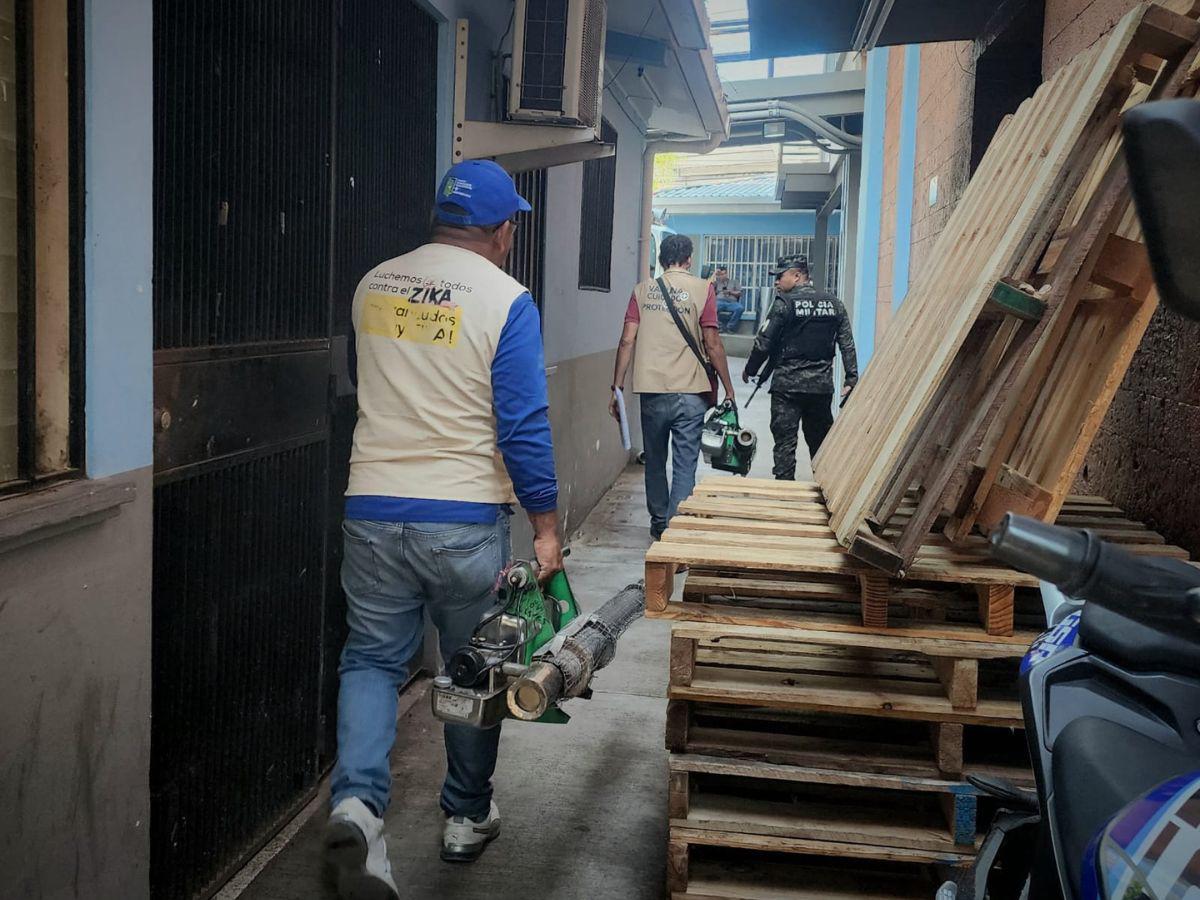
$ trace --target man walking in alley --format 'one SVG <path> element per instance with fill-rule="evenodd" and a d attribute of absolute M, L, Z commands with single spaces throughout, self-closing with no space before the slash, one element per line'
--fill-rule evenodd
<path fill-rule="evenodd" d="M 747 383 L 769 359 L 773 360 L 771 427 L 774 440 L 774 477 L 779 480 L 795 480 L 798 433 L 801 423 L 811 458 L 815 457 L 833 422 L 832 411 L 835 344 L 840 348 L 845 375 L 842 398 L 848 395 L 858 380 L 856 353 L 851 326 L 843 303 L 831 293 L 819 289 L 810 282 L 807 258 L 803 256 L 781 257 L 771 273 L 776 277 L 776 295 L 767 319 L 760 330 L 742 376 Z"/>
<path fill-rule="evenodd" d="M 727 333 L 735 332 L 740 322 L 746 306 L 740 301 L 743 294 L 742 286 L 730 277 L 727 267 L 719 264 L 714 270 L 713 283 L 716 298 L 719 324 L 719 331 Z"/>
<path fill-rule="evenodd" d="M 345 511 L 342 580 L 347 600 L 349 635 L 341 657 L 338 715 L 338 757 L 332 779 L 332 812 L 325 835 L 326 857 L 336 868 L 343 898 L 397 898 L 384 843 L 382 819 L 390 798 L 389 756 L 396 736 L 397 693 L 421 644 L 425 612 L 437 627 L 443 661 L 468 641 L 482 614 L 496 602 L 495 585 L 510 556 L 509 504 L 518 499 L 530 519 L 542 578 L 563 568 L 556 510 L 557 493 L 538 312 L 526 288 L 500 270 L 511 250 L 518 214 L 531 210 L 505 171 L 491 161 L 466 161 L 450 168 L 437 194 L 431 243 L 379 265 L 361 280 L 354 298 L 359 407 Z M 499 831 L 500 819 L 491 788 L 501 730 L 445 725 L 447 772 L 440 798 L 445 820 L 441 854 L 446 861 L 474 861 Z"/>
<path fill-rule="evenodd" d="M 690 274 L 692 243 L 686 235 L 672 234 L 663 239 L 659 252 L 664 275 L 638 283 L 630 299 L 616 358 L 610 413 L 618 415 L 617 389 L 623 391 L 631 360 L 634 365 L 634 391 L 639 395 L 645 459 L 645 480 L 652 538 L 658 541 L 680 503 L 693 492 L 704 414 L 716 403 L 714 375 L 719 376 L 728 400 L 735 397 L 724 350 L 719 334 L 715 291 L 710 283 Z M 672 462 L 672 473 L 669 484 L 666 469 L 669 448 Z"/>

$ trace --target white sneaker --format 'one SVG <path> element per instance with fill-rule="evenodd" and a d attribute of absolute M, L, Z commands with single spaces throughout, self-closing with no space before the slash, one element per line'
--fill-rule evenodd
<path fill-rule="evenodd" d="M 499 836 L 501 820 L 498 808 L 494 800 L 490 806 L 489 814 L 481 823 L 463 816 L 447 817 L 444 829 L 441 859 L 448 862 L 473 862 L 481 856 L 489 842 Z"/>
<path fill-rule="evenodd" d="M 341 900 L 399 900 L 399 895 L 391 873 L 383 831 L 384 823 L 359 798 L 347 798 L 339 803 L 331 814 L 324 834 L 325 860 L 337 870 L 337 887 Z"/>

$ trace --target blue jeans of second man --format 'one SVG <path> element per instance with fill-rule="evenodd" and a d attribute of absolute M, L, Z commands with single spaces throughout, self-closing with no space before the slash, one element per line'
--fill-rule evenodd
<path fill-rule="evenodd" d="M 689 497 L 694 488 L 704 416 L 708 408 L 707 401 L 698 395 L 685 393 L 644 393 L 639 395 L 645 456 L 645 480 L 652 535 L 657 539 L 674 516 L 680 503 Z M 669 486 L 666 469 L 669 446 L 672 463 L 672 472 Z"/>
<path fill-rule="evenodd" d="M 467 643 L 482 614 L 496 602 L 495 587 L 499 573 L 510 557 L 509 516 L 502 512 L 495 524 L 397 523 L 345 520 L 342 584 L 347 598 L 349 635 L 341 656 L 338 713 L 338 756 L 332 779 L 332 804 L 356 796 L 382 817 L 391 797 L 389 756 L 395 739 L 399 687 L 407 680 L 412 659 L 421 646 L 426 612 L 436 626 L 443 661 Z M 448 769 L 441 795 L 441 807 L 446 814 L 481 819 L 489 810 L 501 727 L 486 730 L 447 724 L 444 733 Z"/>

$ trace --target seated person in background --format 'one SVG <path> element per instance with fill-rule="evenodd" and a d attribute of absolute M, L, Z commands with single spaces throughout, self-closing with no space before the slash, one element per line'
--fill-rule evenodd
<path fill-rule="evenodd" d="M 718 265 L 715 269 L 712 281 L 716 296 L 720 331 L 728 333 L 736 331 L 746 307 L 740 301 L 743 291 L 742 287 L 730 277 L 726 266 Z"/>

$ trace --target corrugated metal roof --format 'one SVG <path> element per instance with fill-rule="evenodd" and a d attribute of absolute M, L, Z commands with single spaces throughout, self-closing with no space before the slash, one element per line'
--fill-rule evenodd
<path fill-rule="evenodd" d="M 728 199 L 766 201 L 776 200 L 777 178 L 773 174 L 728 182 L 704 184 L 670 188 L 659 191 L 654 196 L 655 203 L 668 200 L 693 199 Z"/>

